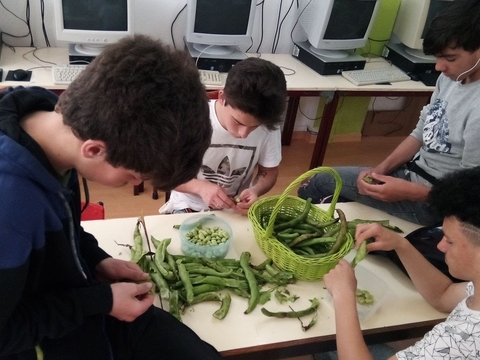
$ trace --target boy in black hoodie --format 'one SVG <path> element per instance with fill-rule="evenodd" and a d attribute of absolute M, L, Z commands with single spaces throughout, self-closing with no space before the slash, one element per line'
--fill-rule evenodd
<path fill-rule="evenodd" d="M 56 95 L 42 88 L 11 88 L 0 95 L 0 359 L 37 359 L 37 354 L 43 354 L 44 359 L 219 359 L 217 351 L 169 314 L 153 306 L 153 295 L 147 295 L 152 285 L 144 281 L 149 277 L 136 264 L 112 258 L 101 249 L 93 236 L 84 232 L 80 224 L 80 196 L 78 176 L 110 186 L 135 185 L 148 178 L 156 188 L 167 190 L 193 178 L 198 171 L 211 134 L 206 94 L 193 63 L 186 53 L 173 50 L 145 36 L 127 37 L 103 51 L 57 100 Z"/>

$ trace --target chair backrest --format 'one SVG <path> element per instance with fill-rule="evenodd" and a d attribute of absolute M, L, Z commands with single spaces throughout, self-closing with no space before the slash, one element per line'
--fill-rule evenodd
<path fill-rule="evenodd" d="M 82 211 L 81 215 L 81 219 L 82 221 L 91 220 L 101 220 L 105 219 L 105 217 L 104 204 L 100 202 L 98 203 L 89 203 L 87 207 Z M 84 207 L 84 203 L 82 202 L 81 206 Z"/>
<path fill-rule="evenodd" d="M 207 91 L 208 100 L 209 99 L 211 100 L 218 99 L 219 90 L 211 90 Z"/>

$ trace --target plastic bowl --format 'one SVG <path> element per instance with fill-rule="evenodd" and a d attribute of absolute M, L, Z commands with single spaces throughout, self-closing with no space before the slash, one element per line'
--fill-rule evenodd
<path fill-rule="evenodd" d="M 374 298 L 374 303 L 370 305 L 362 305 L 357 302 L 357 308 L 360 321 L 365 321 L 373 315 L 385 302 L 390 292 L 387 284 L 370 271 L 364 268 L 360 264 L 355 269 L 355 273 L 357 280 L 357 289 L 366 290 L 372 294 Z M 333 300 L 327 290 L 325 297 L 328 303 L 333 307 Z"/>
<path fill-rule="evenodd" d="M 228 252 L 233 236 L 232 230 L 229 224 L 212 213 L 211 215 L 198 215 L 192 216 L 183 221 L 180 228 L 181 249 L 184 255 L 195 257 L 200 257 L 212 259 L 221 259 L 225 257 Z M 217 228 L 223 229 L 228 235 L 228 239 L 224 242 L 217 245 L 201 244 L 196 244 L 189 240 L 188 233 L 198 227 L 205 229 L 208 228 L 212 229 Z"/>

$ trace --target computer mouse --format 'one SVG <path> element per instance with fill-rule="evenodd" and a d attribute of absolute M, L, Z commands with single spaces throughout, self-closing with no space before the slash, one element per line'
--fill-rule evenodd
<path fill-rule="evenodd" d="M 417 74 L 413 72 L 407 72 L 407 75 L 411 77 L 409 78 L 413 81 L 419 81 L 421 80 L 418 74 Z"/>
<path fill-rule="evenodd" d="M 26 79 L 28 75 L 28 70 L 18 69 L 13 71 L 13 76 L 14 80 L 19 81 Z"/>

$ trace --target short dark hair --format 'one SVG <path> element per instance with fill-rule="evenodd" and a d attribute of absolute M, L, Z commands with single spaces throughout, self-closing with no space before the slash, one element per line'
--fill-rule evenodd
<path fill-rule="evenodd" d="M 455 0 L 447 7 L 437 15 L 431 23 L 423 40 L 423 49 L 425 54 L 432 55 L 440 54 L 447 48 L 462 48 L 467 51 L 473 52 L 480 48 L 480 1 L 476 0 Z"/>
<path fill-rule="evenodd" d="M 480 229 L 480 166 L 472 168 L 464 169 L 450 173 L 439 179 L 433 186 L 429 194 L 428 200 L 434 209 L 443 217 L 455 216 L 460 221 Z"/>
<path fill-rule="evenodd" d="M 239 62 L 229 71 L 224 89 L 225 100 L 228 105 L 245 113 L 252 115 L 260 124 L 264 125 L 270 130 L 276 129 L 283 121 L 283 117 L 286 107 L 286 97 L 287 97 L 285 76 L 280 68 L 271 62 L 263 59 L 252 57 Z"/>
<path fill-rule="evenodd" d="M 83 140 L 91 139 L 104 141 L 106 145 L 106 160 L 115 167 L 122 167 L 136 171 L 146 179 L 150 179 L 155 187 L 165 190 L 171 189 L 195 177 L 201 165 L 203 156 L 209 145 L 212 131 L 209 116 L 208 101 L 205 89 L 200 81 L 198 71 L 192 59 L 186 52 L 176 50 L 144 35 L 136 35 L 131 37 L 127 37 L 105 49 L 60 96 L 56 111 L 62 114 L 64 123 L 69 126 L 77 137 Z"/>

